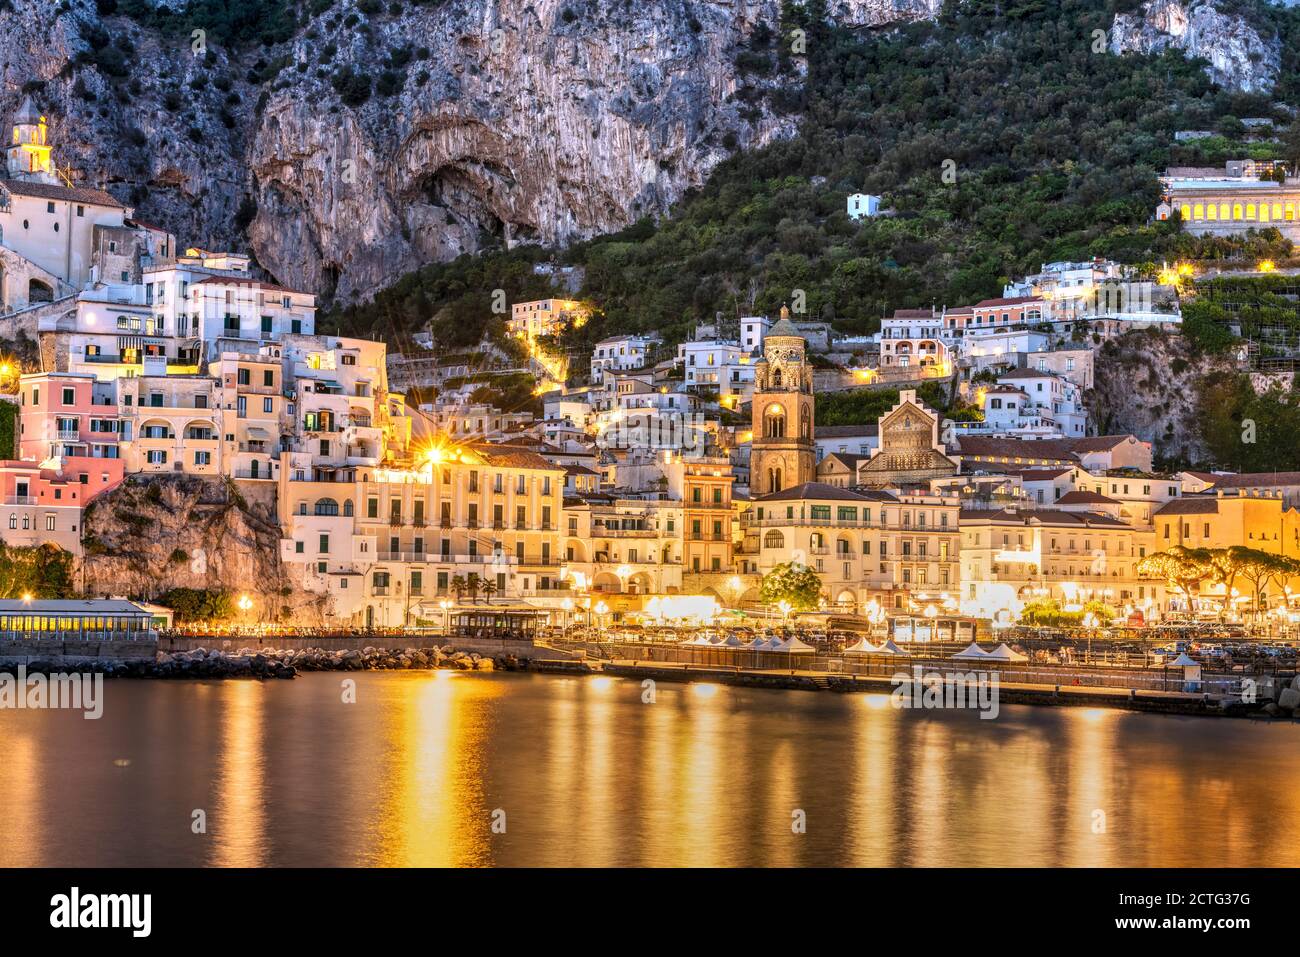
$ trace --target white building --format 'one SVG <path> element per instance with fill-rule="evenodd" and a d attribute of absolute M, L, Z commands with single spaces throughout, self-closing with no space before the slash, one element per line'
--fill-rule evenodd
<path fill-rule="evenodd" d="M 592 353 L 590 370 L 593 383 L 599 381 L 604 370 L 623 371 L 643 368 L 647 365 L 654 346 L 663 340 L 657 336 L 625 335 L 604 339 L 597 343 Z"/>
<path fill-rule="evenodd" d="M 876 216 L 878 213 L 881 200 L 881 196 L 869 194 L 855 193 L 849 196 L 847 200 L 847 211 L 849 218 L 855 221 Z"/>
<path fill-rule="evenodd" d="M 0 181 L 0 314 L 69 297 L 92 281 L 108 278 L 136 281 L 141 263 L 149 258 L 173 254 L 173 240 L 166 232 L 130 221 L 132 210 L 103 190 L 73 185 L 56 170 L 46 120 L 27 98 L 14 116 L 10 144 L 6 149 L 6 179 Z"/>

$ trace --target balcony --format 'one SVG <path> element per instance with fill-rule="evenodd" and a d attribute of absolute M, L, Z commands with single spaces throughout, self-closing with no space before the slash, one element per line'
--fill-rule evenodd
<path fill-rule="evenodd" d="M 56 438 L 61 441 L 68 441 L 75 442 L 80 440 L 80 432 L 76 429 L 69 430 L 63 429 L 59 429 L 56 434 Z"/>
<path fill-rule="evenodd" d="M 8 496 L 5 500 L 5 505 L 16 506 L 33 506 L 37 504 L 37 498 L 33 496 Z"/>

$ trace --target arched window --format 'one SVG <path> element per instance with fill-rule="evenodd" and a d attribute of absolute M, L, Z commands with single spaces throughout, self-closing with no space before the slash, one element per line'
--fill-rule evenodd
<path fill-rule="evenodd" d="M 784 541 L 783 536 L 778 530 L 769 530 L 764 537 L 763 543 L 765 548 L 779 549 L 784 547 Z"/>
<path fill-rule="evenodd" d="M 785 410 L 780 404 L 772 403 L 765 412 L 763 433 L 766 438 L 782 438 L 786 435 L 785 418 Z"/>
<path fill-rule="evenodd" d="M 772 387 L 779 390 L 782 386 L 782 376 L 780 368 L 773 369 L 772 378 Z"/>
<path fill-rule="evenodd" d="M 337 502 L 330 498 L 324 498 L 317 501 L 315 505 L 315 515 L 320 516 L 337 516 L 339 513 L 339 507 Z"/>
<path fill-rule="evenodd" d="M 842 537 L 837 540 L 837 553 L 845 556 L 850 554 L 850 542 L 845 538 Z"/>
<path fill-rule="evenodd" d="M 800 418 L 800 438 L 806 440 L 811 439 L 812 435 L 811 412 L 810 407 L 806 405 L 801 409 Z"/>
<path fill-rule="evenodd" d="M 343 507 L 343 512 L 344 516 L 351 517 L 354 513 L 354 506 L 352 500 L 345 500 Z"/>

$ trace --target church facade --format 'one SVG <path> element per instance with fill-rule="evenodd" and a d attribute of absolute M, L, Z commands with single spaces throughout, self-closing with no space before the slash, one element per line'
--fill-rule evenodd
<path fill-rule="evenodd" d="M 929 480 L 954 475 L 958 469 L 957 463 L 948 457 L 940 440 L 940 416 L 921 402 L 912 389 L 900 392 L 899 402 L 879 419 L 879 442 L 870 459 L 858 464 L 858 483 L 872 488 L 903 487 L 928 484 Z"/>

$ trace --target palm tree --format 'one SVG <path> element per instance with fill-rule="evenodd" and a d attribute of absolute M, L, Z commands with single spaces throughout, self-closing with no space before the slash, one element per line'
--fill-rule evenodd
<path fill-rule="evenodd" d="M 462 576 L 456 576 L 451 579 L 450 586 L 451 590 L 456 597 L 458 604 L 462 599 L 468 587 L 468 581 Z"/>
<path fill-rule="evenodd" d="M 472 573 L 468 576 L 467 583 L 467 587 L 470 595 L 472 605 L 477 603 L 478 596 L 482 583 L 481 579 L 477 573 Z"/>
<path fill-rule="evenodd" d="M 498 590 L 496 584 L 490 579 L 483 579 L 480 585 L 480 589 L 484 597 L 486 602 L 490 603 L 492 597 Z"/>

